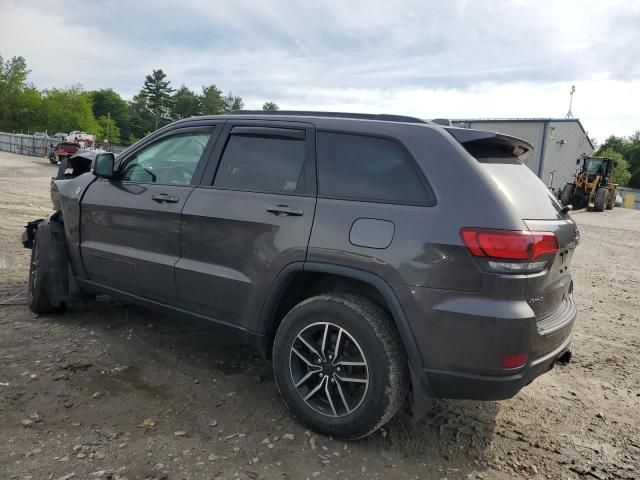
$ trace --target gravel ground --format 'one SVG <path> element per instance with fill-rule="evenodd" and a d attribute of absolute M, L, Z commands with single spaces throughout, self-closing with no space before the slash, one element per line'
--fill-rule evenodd
<path fill-rule="evenodd" d="M 55 170 L 46 160 L 0 153 L 0 303 L 0 377 L 0 479 L 202 479 L 407 478 L 464 479 L 559 478 L 632 479 L 640 476 L 640 212 L 618 209 L 601 213 L 576 213 L 583 240 L 572 261 L 579 315 L 573 343 L 574 359 L 568 366 L 559 367 L 531 384 L 513 399 L 499 402 L 437 401 L 428 418 L 414 425 L 404 413 L 366 440 L 345 443 L 308 432 L 287 414 L 277 393 L 269 363 L 208 323 L 178 321 L 132 306 L 101 301 L 74 308 L 64 315 L 34 317 L 23 304 L 29 251 L 22 249 L 19 239 L 23 224 L 50 211 L 49 179 Z"/>

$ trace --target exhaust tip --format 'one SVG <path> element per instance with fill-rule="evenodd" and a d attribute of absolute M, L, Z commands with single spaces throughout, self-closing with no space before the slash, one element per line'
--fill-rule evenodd
<path fill-rule="evenodd" d="M 559 356 L 556 361 L 556 363 L 563 365 L 564 365 L 568 364 L 571 360 L 572 356 L 572 352 L 571 350 L 567 350 Z"/>

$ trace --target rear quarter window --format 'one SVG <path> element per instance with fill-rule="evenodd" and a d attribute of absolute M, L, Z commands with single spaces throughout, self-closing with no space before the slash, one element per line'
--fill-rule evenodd
<path fill-rule="evenodd" d="M 319 131 L 317 135 L 318 187 L 319 195 L 325 197 L 381 202 L 421 205 L 430 205 L 434 203 L 414 161 L 404 149 L 389 139 L 355 134 Z"/>

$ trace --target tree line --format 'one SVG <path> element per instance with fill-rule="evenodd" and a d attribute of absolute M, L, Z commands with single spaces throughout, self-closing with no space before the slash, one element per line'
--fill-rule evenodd
<path fill-rule="evenodd" d="M 620 137 L 613 135 L 609 136 L 596 152 L 596 155 L 611 158 L 615 161 L 615 165 L 613 173 L 613 180 L 621 185 L 633 188 L 640 188 L 640 129 L 632 135 L 627 137 Z"/>
<path fill-rule="evenodd" d="M 145 79 L 141 90 L 128 102 L 111 88 L 89 91 L 84 90 L 78 85 L 60 89 L 56 88 L 40 90 L 26 81 L 30 72 L 24 58 L 19 56 L 6 60 L 0 55 L 0 131 L 15 132 L 46 131 L 51 134 L 81 130 L 95 135 L 100 140 L 106 139 L 115 144 L 131 144 L 154 130 L 175 120 L 199 115 L 218 114 L 242 109 L 244 105 L 242 98 L 231 93 L 224 94 L 215 84 L 204 86 L 198 93 L 183 85 L 174 89 L 163 70 L 153 70 Z M 629 137 L 610 136 L 597 150 L 596 155 L 607 156 L 617 161 L 613 176 L 615 182 L 640 189 L 640 130 L 633 135 Z M 262 110 L 278 110 L 278 105 L 272 102 L 265 102 Z"/>
<path fill-rule="evenodd" d="M 230 92 L 226 95 L 214 84 L 203 86 L 199 93 L 183 85 L 175 90 L 161 68 L 147 75 L 140 92 L 129 101 L 125 100 L 112 88 L 88 91 L 77 85 L 60 89 L 56 88 L 40 90 L 26 80 L 30 72 L 24 58 L 19 56 L 6 60 L 0 55 L 0 131 L 11 132 L 25 132 L 45 131 L 51 134 L 81 130 L 95 135 L 98 140 L 108 139 L 111 144 L 131 144 L 154 130 L 175 120 L 200 115 L 224 113 L 242 109 L 244 105 L 242 98 Z M 263 110 L 278 110 L 278 105 L 267 101 L 263 106 Z"/>

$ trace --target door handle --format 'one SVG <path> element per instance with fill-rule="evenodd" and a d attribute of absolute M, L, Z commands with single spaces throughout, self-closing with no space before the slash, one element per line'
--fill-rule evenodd
<path fill-rule="evenodd" d="M 280 216 L 302 216 L 304 212 L 303 210 L 295 207 L 291 207 L 287 205 L 278 205 L 276 206 L 267 208 L 266 211 L 275 215 Z"/>
<path fill-rule="evenodd" d="M 155 194 L 157 195 L 152 195 L 152 200 L 153 200 L 160 203 L 176 203 L 180 200 L 178 199 L 180 198 L 172 196 L 168 194 Z"/>

